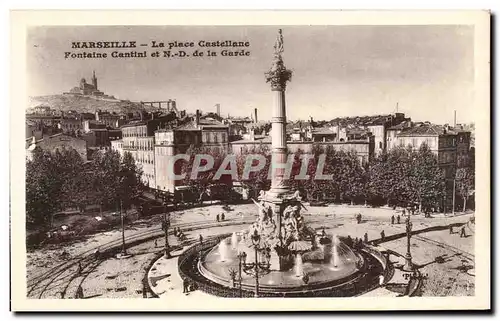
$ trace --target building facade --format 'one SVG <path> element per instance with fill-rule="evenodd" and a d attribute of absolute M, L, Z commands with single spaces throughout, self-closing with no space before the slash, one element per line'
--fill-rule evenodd
<path fill-rule="evenodd" d="M 170 115 L 159 117 L 154 119 L 139 121 L 133 121 L 121 127 L 122 135 L 122 148 L 123 152 L 130 152 L 136 162 L 142 169 L 142 182 L 151 188 L 156 188 L 155 161 L 155 153 L 154 148 L 155 140 L 154 132 L 159 129 L 171 126 L 171 124 L 176 118 L 175 114 L 168 114 Z"/>
<path fill-rule="evenodd" d="M 59 150 L 68 149 L 75 149 L 85 162 L 87 159 L 87 145 L 86 141 L 80 138 L 69 136 L 61 133 L 54 135 L 50 136 L 46 136 L 38 141 L 33 137 L 29 144 L 27 148 L 27 158 L 31 159 L 33 150 L 38 147 L 49 152 L 53 153 Z"/>
<path fill-rule="evenodd" d="M 441 126 L 428 123 L 419 123 L 402 131 L 397 136 L 397 145 L 404 146 L 410 146 L 416 149 L 420 148 L 425 143 L 436 156 L 439 168 L 442 169 L 446 184 L 446 192 L 442 205 L 445 211 L 450 211 L 453 203 L 454 183 L 457 169 L 468 166 L 471 160 L 470 136 L 470 132 L 458 128 L 454 128 L 447 125 Z"/>
<path fill-rule="evenodd" d="M 156 179 L 156 188 L 165 191 L 174 192 L 179 182 L 172 179 L 170 173 L 180 174 L 181 165 L 181 161 L 173 163 L 174 155 L 186 153 L 191 146 L 204 148 L 203 150 L 210 151 L 214 153 L 227 153 L 229 150 L 229 126 L 224 124 L 217 120 L 210 118 L 201 118 L 198 110 L 194 120 L 180 126 L 171 129 L 159 130 L 155 131 L 155 147 L 154 155 Z"/>

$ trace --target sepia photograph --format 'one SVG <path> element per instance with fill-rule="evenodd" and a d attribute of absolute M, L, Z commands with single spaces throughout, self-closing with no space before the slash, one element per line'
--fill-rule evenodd
<path fill-rule="evenodd" d="M 23 49 L 17 83 L 22 87 L 15 117 L 16 147 L 11 154 L 12 227 L 13 281 L 17 309 L 74 309 L 125 310 L 132 309 L 161 311 L 236 310 L 437 309 L 488 309 L 490 292 L 489 123 L 489 12 L 474 11 L 458 13 L 373 13 L 363 20 L 359 13 L 336 12 L 335 16 L 294 13 L 271 22 L 264 12 L 255 24 L 243 12 L 238 23 L 221 13 L 220 21 L 212 13 L 194 23 L 177 23 L 185 14 L 197 20 L 197 14 L 168 12 L 153 15 L 151 23 L 127 24 L 125 19 L 85 20 L 89 15 L 76 16 L 81 23 L 72 25 L 55 12 L 38 13 L 42 23 L 26 23 L 26 11 L 12 17 L 22 35 L 13 45 Z M 61 23 L 47 23 L 49 17 L 61 18 Z M 397 18 L 407 14 L 409 22 Z"/>

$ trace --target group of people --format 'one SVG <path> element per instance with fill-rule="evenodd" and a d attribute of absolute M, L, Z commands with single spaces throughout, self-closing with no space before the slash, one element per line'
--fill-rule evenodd
<path fill-rule="evenodd" d="M 224 221 L 225 219 L 225 215 L 223 212 L 219 215 L 218 213 L 216 216 L 216 220 L 217 222 Z"/>
<path fill-rule="evenodd" d="M 355 249 L 361 249 L 363 246 L 363 241 L 361 238 L 357 238 L 357 237 L 353 239 L 350 235 L 348 235 L 345 242 L 347 246 L 348 246 Z M 367 233 L 365 233 L 365 237 L 367 240 Z"/>
<path fill-rule="evenodd" d="M 178 227 L 174 227 L 174 228 L 173 232 L 174 236 L 178 237 L 178 239 L 182 241 L 183 240 L 187 239 L 187 238 L 183 231 Z"/>
<path fill-rule="evenodd" d="M 396 218 L 393 214 L 391 217 L 391 224 L 393 225 L 395 222 L 396 219 L 398 225 L 399 224 L 401 223 L 401 218 L 399 214 L 398 214 Z M 404 217 L 405 213 L 403 208 L 403 215 Z"/>

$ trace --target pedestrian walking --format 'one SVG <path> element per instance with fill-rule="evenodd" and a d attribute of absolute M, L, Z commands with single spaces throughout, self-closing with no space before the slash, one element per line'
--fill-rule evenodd
<path fill-rule="evenodd" d="M 78 274 L 81 274 L 83 269 L 80 260 L 78 263 Z"/>
<path fill-rule="evenodd" d="M 158 242 L 157 239 L 155 239 L 154 244 L 155 248 L 159 247 L 158 246 Z"/>
<path fill-rule="evenodd" d="M 224 221 L 225 219 L 225 215 L 223 212 L 221 215 L 221 221 Z"/>
<path fill-rule="evenodd" d="M 219 214 L 217 214 L 216 217 L 216 221 L 219 222 L 220 220 Z"/>
<path fill-rule="evenodd" d="M 465 231 L 465 227 L 464 225 L 461 229 L 460 235 L 461 239 L 462 237 L 466 237 L 467 236 Z"/>
<path fill-rule="evenodd" d="M 405 216 L 406 215 L 406 211 L 404 207 L 402 211 L 402 216 Z"/>
<path fill-rule="evenodd" d="M 453 227 L 451 224 L 449 227 L 449 234 L 453 234 L 455 232 L 453 231 Z"/>
<path fill-rule="evenodd" d="M 99 249 L 96 249 L 94 253 L 94 258 L 97 260 L 99 260 L 100 256 L 100 252 Z"/>
<path fill-rule="evenodd" d="M 364 242 L 367 243 L 368 243 L 368 235 L 365 231 L 364 238 Z"/>
<path fill-rule="evenodd" d="M 203 243 L 203 237 L 200 233 L 199 237 L 199 241 L 201 246 Z"/>
<path fill-rule="evenodd" d="M 395 218 L 393 214 L 391 217 L 391 225 L 393 225 L 395 221 Z"/>
<path fill-rule="evenodd" d="M 400 215 L 398 215 L 397 218 L 397 224 L 400 224 Z"/>
<path fill-rule="evenodd" d="M 380 233 L 381 237 L 381 241 L 384 241 L 385 239 L 385 233 L 383 229 Z"/>
<path fill-rule="evenodd" d="M 183 293 L 188 293 L 189 291 L 189 282 L 186 277 L 185 279 L 184 277 L 183 282 Z"/>

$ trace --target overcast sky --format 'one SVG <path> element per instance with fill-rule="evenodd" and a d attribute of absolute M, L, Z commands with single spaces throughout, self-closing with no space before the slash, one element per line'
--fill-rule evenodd
<path fill-rule="evenodd" d="M 222 114 L 247 116 L 255 107 L 259 109 L 259 119 L 270 119 L 273 99 L 269 84 L 265 83 L 264 74 L 270 67 L 278 27 L 177 27 L 39 27 L 31 29 L 28 36 L 28 92 L 30 96 L 56 94 L 71 90 L 83 76 L 90 82 L 92 70 L 96 71 L 100 90 L 120 98 L 136 101 L 176 99 L 179 109 L 214 111 L 214 105 L 220 102 Z M 287 88 L 287 114 L 290 119 L 330 119 L 341 116 L 368 115 L 394 112 L 399 101 L 399 112 L 404 112 L 415 120 L 427 120 L 438 123 L 451 123 L 456 109 L 458 122 L 468 122 L 473 111 L 474 85 L 473 44 L 473 27 L 465 26 L 283 26 L 285 65 L 295 73 Z M 227 57 L 172 59 L 157 58 L 101 59 L 64 59 L 64 51 L 82 52 L 71 48 L 71 41 L 100 41 L 129 40 L 145 43 L 155 40 L 168 42 L 175 41 L 223 40 L 250 41 L 250 57 Z M 112 49 L 99 49 L 110 54 Z"/>

